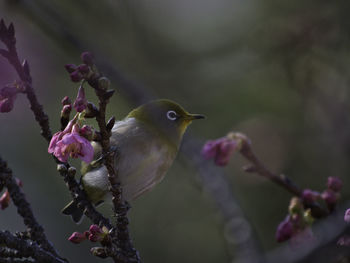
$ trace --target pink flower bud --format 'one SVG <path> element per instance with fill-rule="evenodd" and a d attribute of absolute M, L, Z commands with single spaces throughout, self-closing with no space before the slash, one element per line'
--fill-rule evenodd
<path fill-rule="evenodd" d="M 291 221 L 289 216 L 288 216 L 278 225 L 275 237 L 277 241 L 278 242 L 282 242 L 287 240 L 291 238 L 294 233 L 293 225 Z"/>
<path fill-rule="evenodd" d="M 90 141 L 93 139 L 94 133 L 94 132 L 91 126 L 85 125 L 80 129 L 79 134 Z"/>
<path fill-rule="evenodd" d="M 15 100 L 19 91 L 16 86 L 6 86 L 0 90 L 0 112 L 4 113 L 9 112 L 13 109 Z"/>
<path fill-rule="evenodd" d="M 324 201 L 325 201 L 327 205 L 330 210 L 333 210 L 336 204 L 339 199 L 339 193 L 334 192 L 333 190 L 328 189 L 324 191 L 321 196 Z"/>
<path fill-rule="evenodd" d="M 9 112 L 13 109 L 14 105 L 14 99 L 10 98 L 5 98 L 7 99 L 0 100 L 0 112 L 5 113 Z"/>
<path fill-rule="evenodd" d="M 63 106 L 66 105 L 71 105 L 71 101 L 69 97 L 67 96 L 66 96 L 62 99 L 61 103 Z"/>
<path fill-rule="evenodd" d="M 77 112 L 81 112 L 86 109 L 87 105 L 87 100 L 86 100 L 84 88 L 81 86 L 80 85 L 78 92 L 77 97 L 73 105 Z"/>
<path fill-rule="evenodd" d="M 97 242 L 101 241 L 108 235 L 108 231 L 107 230 L 105 231 L 102 229 L 97 225 L 91 225 L 89 229 L 90 234 L 89 237 L 88 237 L 91 242 Z"/>
<path fill-rule="evenodd" d="M 15 179 L 17 184 L 19 187 L 23 187 L 23 183 L 20 179 L 16 177 Z"/>
<path fill-rule="evenodd" d="M 345 211 L 344 220 L 345 222 L 350 223 L 350 208 Z"/>
<path fill-rule="evenodd" d="M 82 80 L 83 78 L 82 74 L 78 71 L 77 70 L 73 72 L 70 74 L 71 81 L 72 80 L 74 82 L 78 82 Z"/>
<path fill-rule="evenodd" d="M 302 199 L 303 203 L 310 204 L 314 203 L 317 199 L 318 197 L 319 199 L 320 195 L 318 192 L 314 191 L 313 191 L 310 189 L 304 189 L 302 195 Z"/>
<path fill-rule="evenodd" d="M 88 232 L 81 233 L 77 232 L 75 232 L 67 239 L 73 243 L 78 244 L 82 242 L 87 239 Z"/>
<path fill-rule="evenodd" d="M 80 73 L 84 75 L 85 74 L 89 73 L 90 69 L 88 65 L 84 64 L 82 64 L 78 66 L 78 71 L 79 69 Z"/>
<path fill-rule="evenodd" d="M 64 66 L 68 73 L 73 73 L 77 68 L 77 66 L 73 64 L 67 64 Z"/>
<path fill-rule="evenodd" d="M 84 52 L 81 54 L 81 58 L 83 62 L 84 63 L 88 65 L 89 65 L 89 66 L 94 64 L 93 61 L 93 55 L 89 52 Z"/>
<path fill-rule="evenodd" d="M 350 247 L 350 236 L 346 235 L 346 236 L 341 237 L 337 242 L 338 245 L 343 246 Z"/>
<path fill-rule="evenodd" d="M 9 206 L 11 200 L 10 198 L 10 194 L 7 189 L 0 198 L 0 209 L 3 210 Z"/>
<path fill-rule="evenodd" d="M 224 137 L 216 140 L 210 141 L 209 141 L 203 146 L 201 154 L 205 159 L 209 159 L 214 158 L 215 164 L 219 166 L 223 166 L 227 165 L 231 156 L 236 149 L 237 147 L 237 142 L 238 141 Z"/>
<path fill-rule="evenodd" d="M 343 184 L 341 179 L 338 177 L 328 177 L 327 184 L 328 189 L 330 189 L 334 191 L 335 192 L 339 192 L 341 189 Z"/>
<path fill-rule="evenodd" d="M 61 111 L 61 116 L 67 118 L 69 118 L 70 112 L 71 114 L 72 107 L 69 103 L 68 105 L 64 105 Z"/>
<path fill-rule="evenodd" d="M 19 93 L 19 89 L 18 91 L 17 86 L 12 85 L 8 85 L 6 86 L 0 90 L 0 97 L 8 98 L 13 97 Z"/>

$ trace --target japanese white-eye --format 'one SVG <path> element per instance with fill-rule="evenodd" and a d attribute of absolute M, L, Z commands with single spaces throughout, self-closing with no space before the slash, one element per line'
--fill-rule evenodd
<path fill-rule="evenodd" d="M 122 187 L 122 198 L 127 201 L 131 201 L 151 189 L 162 180 L 175 158 L 181 142 L 184 133 L 189 125 L 193 120 L 205 118 L 203 115 L 189 113 L 176 103 L 169 100 L 162 99 L 149 102 L 140 106 L 129 113 L 123 120 L 116 122 L 112 130 L 112 134 L 110 138 L 110 145 L 116 148 L 115 167 L 117 171 L 118 178 Z M 98 160 L 101 156 L 101 147 L 98 143 L 93 142 L 95 161 L 88 165 L 82 163 L 82 175 L 81 182 L 88 197 L 93 204 L 97 205 L 106 200 L 110 199 L 109 184 L 108 175 L 106 167 Z M 77 223 L 81 221 L 84 211 L 77 206 L 76 202 L 72 201 L 61 212 L 72 217 L 73 221 Z"/>

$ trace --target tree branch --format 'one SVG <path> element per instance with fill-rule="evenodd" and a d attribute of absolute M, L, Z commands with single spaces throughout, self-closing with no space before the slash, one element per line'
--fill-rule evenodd
<path fill-rule="evenodd" d="M 24 223 L 27 227 L 29 233 L 32 240 L 34 240 L 39 244 L 46 250 L 52 253 L 53 255 L 58 256 L 58 254 L 55 250 L 52 245 L 48 240 L 44 232 L 43 228 L 37 221 L 33 213 L 30 205 L 17 183 L 14 177 L 13 179 L 11 168 L 7 167 L 7 163 L 0 157 L 0 180 L 3 181 L 10 194 L 11 198 L 16 206 L 18 214 L 23 218 Z"/>
<path fill-rule="evenodd" d="M 282 174 L 281 175 L 277 175 L 268 170 L 258 158 L 255 154 L 252 148 L 249 140 L 243 135 L 239 133 L 230 133 L 226 136 L 229 138 L 233 138 L 238 135 L 241 141 L 241 145 L 240 152 L 251 164 L 242 168 L 247 172 L 251 173 L 255 173 L 268 179 L 280 186 L 292 194 L 296 196 L 301 198 L 303 192 L 291 179 L 286 176 Z M 304 202 L 304 206 L 311 209 L 312 215 L 317 218 L 328 216 L 330 212 L 326 209 L 320 206 L 318 202 L 308 203 Z"/>
<path fill-rule="evenodd" d="M 116 170 L 114 166 L 116 150 L 111 148 L 110 142 L 111 130 L 113 127 L 115 120 L 113 116 L 106 124 L 106 108 L 110 98 L 113 94 L 115 90 L 108 90 L 100 84 L 99 80 L 101 75 L 88 79 L 89 85 L 94 89 L 99 101 L 99 106 L 98 113 L 95 117 L 99 127 L 100 137 L 100 142 L 102 149 L 102 154 L 104 157 L 104 165 L 106 166 L 108 173 L 108 177 L 110 184 L 110 190 L 112 194 L 112 200 L 114 208 L 114 211 L 117 217 L 116 228 L 116 239 L 117 247 L 121 249 L 121 252 L 125 261 L 121 262 L 141 262 L 138 252 L 134 247 L 131 240 L 128 228 L 129 221 L 127 217 L 129 206 L 127 202 L 122 200 L 122 188 L 118 180 Z M 114 239 L 114 233 L 112 233 L 112 239 Z"/>
<path fill-rule="evenodd" d="M 19 238 L 13 235 L 10 232 L 6 231 L 0 231 L 0 244 L 5 244 L 8 248 L 17 250 L 19 254 L 20 252 L 21 257 L 28 258 L 33 258 L 43 263 L 65 263 L 67 262 L 55 256 L 51 253 L 38 246 L 35 242 Z"/>

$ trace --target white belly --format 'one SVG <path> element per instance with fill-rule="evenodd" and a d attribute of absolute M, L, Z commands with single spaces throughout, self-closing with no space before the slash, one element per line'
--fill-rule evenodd
<path fill-rule="evenodd" d="M 125 137 L 125 132 L 119 136 L 114 137 L 113 140 L 117 141 L 117 153 L 115 165 L 118 178 L 121 183 L 123 192 L 123 199 L 128 201 L 136 198 L 143 193 L 150 190 L 163 179 L 167 171 L 171 165 L 176 155 L 176 150 L 171 150 L 163 141 L 157 140 L 147 141 L 142 137 L 138 136 L 139 132 L 136 128 L 135 131 L 129 131 Z M 107 170 L 104 165 L 103 167 L 89 172 L 83 176 L 83 181 L 84 185 L 92 186 L 102 190 L 103 200 L 107 198 L 109 183 L 107 174 Z M 97 202 L 99 200 L 93 200 Z"/>

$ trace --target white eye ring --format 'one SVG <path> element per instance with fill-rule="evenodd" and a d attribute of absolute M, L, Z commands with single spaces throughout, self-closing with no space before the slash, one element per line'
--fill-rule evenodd
<path fill-rule="evenodd" d="M 173 121 L 177 119 L 177 115 L 175 111 L 170 110 L 170 111 L 167 112 L 167 117 L 168 119 Z"/>

